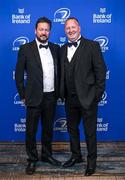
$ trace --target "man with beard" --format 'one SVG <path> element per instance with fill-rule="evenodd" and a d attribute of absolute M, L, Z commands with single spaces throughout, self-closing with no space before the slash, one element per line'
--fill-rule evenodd
<path fill-rule="evenodd" d="M 21 100 L 25 103 L 26 107 L 26 150 L 28 157 L 28 164 L 26 168 L 26 174 L 34 174 L 36 167 L 36 163 L 38 160 L 38 154 L 36 146 L 36 135 L 38 126 L 39 118 L 41 117 L 42 130 L 41 141 L 42 145 L 41 152 L 41 161 L 47 162 L 53 165 L 60 166 L 61 164 L 60 162 L 52 157 L 52 146 L 53 126 L 53 122 L 56 105 L 56 101 L 58 97 L 59 73 L 58 75 L 59 65 L 59 46 L 48 41 L 50 33 L 51 27 L 51 22 L 47 17 L 42 17 L 37 20 L 35 30 L 36 39 L 31 42 L 21 46 L 18 55 L 18 60 L 16 66 L 16 71 L 15 76 L 16 80 L 16 84 Z M 27 77 L 26 81 L 24 81 L 24 74 L 26 71 Z"/>

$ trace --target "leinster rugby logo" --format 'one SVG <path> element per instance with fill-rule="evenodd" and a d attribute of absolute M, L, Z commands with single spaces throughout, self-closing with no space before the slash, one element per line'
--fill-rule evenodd
<path fill-rule="evenodd" d="M 64 24 L 66 20 L 70 15 L 70 9 L 66 8 L 61 8 L 57 10 L 54 14 L 54 22 L 60 22 L 58 23 Z"/>
<path fill-rule="evenodd" d="M 54 124 L 54 131 L 67 132 L 67 125 L 66 118 L 60 118 L 56 120 Z"/>
<path fill-rule="evenodd" d="M 16 95 L 14 97 L 14 104 L 17 105 L 25 106 L 23 102 L 21 101 L 18 93 L 16 93 Z"/>
<path fill-rule="evenodd" d="M 104 52 L 109 49 L 108 44 L 109 41 L 107 37 L 105 36 L 100 36 L 96 38 L 95 41 L 99 42 L 102 52 Z"/>
<path fill-rule="evenodd" d="M 25 44 L 29 42 L 29 39 L 26 37 L 22 37 L 24 36 L 20 37 L 19 37 L 13 41 L 13 51 L 15 51 L 19 50 L 19 48 L 20 46 Z"/>
<path fill-rule="evenodd" d="M 101 100 L 98 105 L 101 106 L 105 106 L 103 105 L 107 104 L 107 95 L 106 91 L 105 91 L 102 96 Z"/>

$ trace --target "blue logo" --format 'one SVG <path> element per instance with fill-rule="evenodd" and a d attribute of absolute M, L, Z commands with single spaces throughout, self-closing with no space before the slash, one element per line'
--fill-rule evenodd
<path fill-rule="evenodd" d="M 17 105 L 25 106 L 26 105 L 22 102 L 24 101 L 21 101 L 18 93 L 16 93 L 16 95 L 14 97 L 14 104 Z"/>
<path fill-rule="evenodd" d="M 104 52 L 109 49 L 108 46 L 107 46 L 109 41 L 107 37 L 105 36 L 100 36 L 96 38 L 95 41 L 99 42 L 102 52 Z"/>
<path fill-rule="evenodd" d="M 54 22 L 60 22 L 58 23 L 64 24 L 66 20 L 70 15 L 70 9 L 66 8 L 61 8 L 57 10 L 54 14 Z"/>
<path fill-rule="evenodd" d="M 20 37 L 19 37 L 13 41 L 13 51 L 15 51 L 19 50 L 19 48 L 20 46 L 25 44 L 29 42 L 29 39 L 26 37 L 22 37 L 24 36 Z"/>
<path fill-rule="evenodd" d="M 60 118 L 56 120 L 54 124 L 54 131 L 67 132 L 67 123 L 66 118 Z"/>
<path fill-rule="evenodd" d="M 101 100 L 98 104 L 99 106 L 103 106 L 107 104 L 107 95 L 106 91 L 105 91 L 102 96 Z"/>

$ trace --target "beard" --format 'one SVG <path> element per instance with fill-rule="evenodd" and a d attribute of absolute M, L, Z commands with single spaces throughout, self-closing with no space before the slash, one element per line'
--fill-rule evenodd
<path fill-rule="evenodd" d="M 37 40 L 42 43 L 44 44 L 45 43 L 48 41 L 48 37 L 45 35 L 43 35 L 39 37 L 37 35 Z"/>

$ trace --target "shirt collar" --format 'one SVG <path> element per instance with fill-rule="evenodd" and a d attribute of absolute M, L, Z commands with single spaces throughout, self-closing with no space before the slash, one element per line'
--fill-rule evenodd
<path fill-rule="evenodd" d="M 37 37 L 36 40 L 35 38 L 38 48 L 40 44 L 44 45 L 48 45 L 48 41 L 45 43 L 44 44 L 38 41 Z"/>
<path fill-rule="evenodd" d="M 81 37 L 81 33 L 77 40 L 73 41 L 75 42 L 78 42 L 80 39 Z M 71 43 L 73 42 L 68 40 L 69 43 Z"/>

